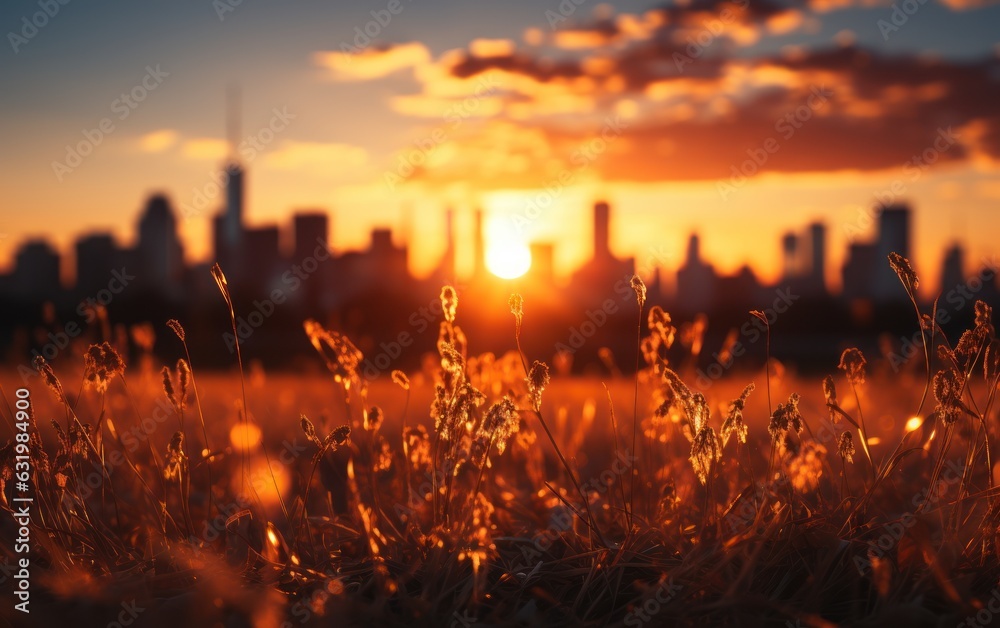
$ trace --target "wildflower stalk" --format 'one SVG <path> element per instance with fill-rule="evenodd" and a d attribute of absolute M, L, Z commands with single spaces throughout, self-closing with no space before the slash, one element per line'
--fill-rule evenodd
<path fill-rule="evenodd" d="M 184 349 L 187 365 L 190 371 L 192 388 L 194 393 L 204 440 L 204 452 L 200 452 L 206 463 L 207 475 L 208 513 L 210 519 L 213 505 L 213 484 L 211 463 L 212 449 L 209 440 L 202 405 L 189 349 L 187 344 L 185 331 L 179 322 L 175 319 L 171 319 L 166 323 L 175 333 L 180 340 Z"/>
<path fill-rule="evenodd" d="M 632 276 L 631 285 L 636 295 L 638 311 L 637 337 L 634 382 L 632 440 L 632 451 L 635 456 L 637 452 L 636 445 L 639 418 L 638 411 L 639 371 L 641 348 L 641 335 L 643 319 L 643 309 L 646 298 L 646 287 L 637 274 Z M 630 503 L 628 509 L 628 525 L 630 532 L 634 521 L 635 499 L 635 478 L 639 471 L 637 463 L 636 468 L 630 470 Z"/>
<path fill-rule="evenodd" d="M 568 475 L 571 482 L 583 501 L 589 521 L 588 525 L 597 535 L 604 546 L 609 545 L 599 530 L 590 506 L 588 497 L 585 493 L 577 480 L 573 471 L 553 436 L 542 414 L 539 409 L 532 408 L 532 412 L 537 418 L 554 449 L 560 462 Z M 514 311 L 516 324 L 515 331 L 515 341 L 518 354 L 525 376 L 529 378 L 529 371 L 520 341 L 521 322 L 522 314 Z"/>
<path fill-rule="evenodd" d="M 215 263 L 211 268 L 211 272 L 226 303 L 230 318 L 234 341 L 240 375 L 242 406 L 241 420 L 243 424 L 243 432 L 244 446 L 241 455 L 241 466 L 242 482 L 244 486 L 251 484 L 248 480 L 250 475 L 249 448 L 249 432 L 248 428 L 249 414 L 246 393 L 244 369 L 242 359 L 234 307 L 225 275 L 219 264 Z M 250 486 L 250 492 L 259 500 L 255 487 Z"/>

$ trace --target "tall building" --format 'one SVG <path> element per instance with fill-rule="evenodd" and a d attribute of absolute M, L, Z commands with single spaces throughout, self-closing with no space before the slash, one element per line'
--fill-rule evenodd
<path fill-rule="evenodd" d="M 281 262 L 280 247 L 280 233 L 277 226 L 267 226 L 243 230 L 242 263 L 238 265 L 239 276 L 255 289 L 263 293 L 269 292 L 279 268 Z"/>
<path fill-rule="evenodd" d="M 437 272 L 439 279 L 445 282 L 455 282 L 456 262 L 456 244 L 454 226 L 454 209 L 448 208 L 445 213 L 445 238 L 446 246 L 440 263 Z"/>
<path fill-rule="evenodd" d="M 177 233 L 177 225 L 174 213 L 165 196 L 157 194 L 150 198 L 138 224 L 138 243 L 135 253 L 143 283 L 151 289 L 163 288 L 167 290 L 176 289 L 182 279 L 184 269 L 183 248 Z"/>
<path fill-rule="evenodd" d="M 872 299 L 872 275 L 877 255 L 875 246 L 867 243 L 850 243 L 847 258 L 842 270 L 842 297 L 848 301 Z"/>
<path fill-rule="evenodd" d="M 293 261 L 300 260 L 313 255 L 318 245 L 326 249 L 330 249 L 329 236 L 329 220 L 327 214 L 322 211 L 296 213 L 293 217 Z"/>
<path fill-rule="evenodd" d="M 795 279 L 800 276 L 799 239 L 796 234 L 789 232 L 783 235 L 782 240 L 783 262 L 783 278 L 787 281 Z"/>
<path fill-rule="evenodd" d="M 476 209 L 474 216 L 473 250 L 474 260 L 474 269 L 473 276 L 478 278 L 486 275 L 485 250 L 484 213 L 482 209 Z"/>
<path fill-rule="evenodd" d="M 623 280 L 627 283 L 635 271 L 635 258 L 618 258 L 613 255 L 609 247 L 611 212 L 609 204 L 602 201 L 594 204 L 592 211 L 592 219 L 594 230 L 593 255 L 573 276 L 572 289 L 581 305 L 590 305 L 603 302 L 605 293 L 613 290 L 616 284 Z"/>
<path fill-rule="evenodd" d="M 79 294 L 92 296 L 102 289 L 107 288 L 109 282 L 112 278 L 111 272 L 118 269 L 118 265 L 125 265 L 124 253 L 117 245 L 111 233 L 94 233 L 79 237 L 75 244 L 76 260 L 76 289 Z"/>
<path fill-rule="evenodd" d="M 940 283 L 940 290 L 942 294 L 946 294 L 953 289 L 965 283 L 965 253 L 960 244 L 956 243 L 947 249 L 942 265 Z"/>
<path fill-rule="evenodd" d="M 594 225 L 593 232 L 593 258 L 596 260 L 606 260 L 611 258 L 610 245 L 610 208 L 608 203 L 604 201 L 600 201 L 594 204 L 594 210 L 593 221 Z"/>
<path fill-rule="evenodd" d="M 225 234 L 227 245 L 238 250 L 243 230 L 244 170 L 238 162 L 234 160 L 226 164 L 226 171 L 229 176 L 226 188 L 225 225 Z"/>
<path fill-rule="evenodd" d="M 687 313 L 694 313 L 705 312 L 712 306 L 716 282 L 716 275 L 713 267 L 702 260 L 700 253 L 700 237 L 696 234 L 692 234 L 689 238 L 685 262 L 677 271 L 677 295 L 678 309 Z"/>
<path fill-rule="evenodd" d="M 11 288 L 18 297 L 31 299 L 51 298 L 60 291 L 60 256 L 47 241 L 40 240 L 30 240 L 20 247 L 15 256 L 15 264 L 11 279 Z"/>
<path fill-rule="evenodd" d="M 235 275 L 238 271 L 236 261 L 241 259 L 244 239 L 243 214 L 243 200 L 244 172 L 241 166 L 235 160 L 225 164 L 225 170 L 227 174 L 226 193 L 226 203 L 224 209 L 213 219 L 215 256 L 217 261 Z"/>
<path fill-rule="evenodd" d="M 293 264 L 304 265 L 308 259 L 313 258 L 316 263 L 315 270 L 303 284 L 300 295 L 291 295 L 292 299 L 298 301 L 304 309 L 305 317 L 320 317 L 328 305 L 324 300 L 324 293 L 331 276 L 331 266 L 329 262 L 330 248 L 328 215 L 323 211 L 296 213 L 293 218 Z M 316 253 L 319 247 L 326 251 L 317 258 Z"/>
<path fill-rule="evenodd" d="M 811 261 L 809 271 L 809 286 L 811 295 L 826 296 L 826 226 L 821 222 L 815 222 L 809 225 L 809 249 Z"/>
<path fill-rule="evenodd" d="M 895 252 L 912 261 L 911 254 L 911 210 L 906 204 L 882 206 L 879 221 L 879 230 L 875 244 L 876 254 L 872 269 L 873 279 L 873 297 L 880 302 L 905 300 L 906 296 L 898 278 L 888 263 L 889 254 Z"/>

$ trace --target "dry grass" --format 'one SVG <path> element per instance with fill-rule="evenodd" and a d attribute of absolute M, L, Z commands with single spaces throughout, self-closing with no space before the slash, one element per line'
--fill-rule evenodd
<path fill-rule="evenodd" d="M 398 372 L 374 394 L 358 371 L 362 356 L 349 339 L 310 320 L 304 328 L 331 375 L 325 387 L 285 391 L 253 367 L 227 382 L 199 375 L 186 350 L 182 325 L 170 322 L 180 362 L 172 369 L 130 368 L 107 342 L 89 347 L 76 392 L 42 361 L 33 386 L 32 624 L 47 625 L 72 618 L 83 625 L 109 625 L 126 608 L 141 608 L 136 625 L 298 626 L 303 625 L 887 625 L 954 625 L 983 611 L 999 585 L 996 537 L 1000 516 L 991 463 L 1000 357 L 988 306 L 978 303 L 976 325 L 953 346 L 918 308 L 928 345 L 926 382 L 872 375 L 861 352 L 847 350 L 835 375 L 820 382 L 798 382 L 771 368 L 755 386 L 731 380 L 699 392 L 685 383 L 686 371 L 666 359 L 678 333 L 660 307 L 644 308 L 644 286 L 636 282 L 641 366 L 632 381 L 553 382 L 545 365 L 520 351 L 521 327 L 531 328 L 520 297 L 510 299 L 512 352 L 504 356 L 469 355 L 456 291 L 444 289 L 438 372 L 410 377 Z M 2 451 L 4 508 L 11 508 L 13 447 Z M 910 297 L 918 282 L 904 259 L 891 259 Z M 9 389 L 3 415 L 11 420 Z M 214 272 L 225 297 L 225 276 Z M 2 533 L 13 530 L 5 513 Z M 9 603 L 2 616 L 16 619 Z"/>

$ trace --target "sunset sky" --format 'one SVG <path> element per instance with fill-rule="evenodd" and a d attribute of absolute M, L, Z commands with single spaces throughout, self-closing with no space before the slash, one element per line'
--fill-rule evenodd
<path fill-rule="evenodd" d="M 196 209 L 182 224 L 190 262 L 208 256 L 209 218 L 222 203 L 218 196 L 199 212 L 197 191 L 210 188 L 226 154 L 226 86 L 242 87 L 242 135 L 257 138 L 243 152 L 248 184 L 247 219 L 251 224 L 288 223 L 292 210 L 318 207 L 333 211 L 334 249 L 362 247 L 373 225 L 411 226 L 413 271 L 424 274 L 437 263 L 443 244 L 443 207 L 488 209 L 491 239 L 553 240 L 564 273 L 590 253 L 590 204 L 603 197 L 615 208 L 613 249 L 645 262 L 654 250 L 672 270 L 680 261 L 690 231 L 702 231 L 705 254 L 725 272 L 749 261 L 768 280 L 778 272 L 780 233 L 821 217 L 831 228 L 831 282 L 837 283 L 844 244 L 856 233 L 868 233 L 866 214 L 879 197 L 911 201 L 917 212 L 915 265 L 935 287 L 943 248 L 957 238 L 968 242 L 970 264 L 998 252 L 1000 127 L 1000 6 L 978 0 L 817 0 L 801 5 L 768 0 L 723 3 L 707 0 L 661 5 L 644 2 L 428 0 L 345 2 L 69 2 L 37 30 L 24 24 L 41 10 L 37 1 L 17 0 L 0 7 L 6 47 L 0 55 L 4 147 L 0 266 L 26 236 L 47 236 L 64 252 L 81 230 L 111 229 L 130 245 L 139 212 L 150 192 L 165 191 L 180 214 Z M 71 172 L 65 168 L 68 147 L 87 146 L 84 130 L 101 140 Z M 146 97 L 132 108 L 119 98 L 135 88 Z M 458 227 L 472 224 L 464 213 Z"/>

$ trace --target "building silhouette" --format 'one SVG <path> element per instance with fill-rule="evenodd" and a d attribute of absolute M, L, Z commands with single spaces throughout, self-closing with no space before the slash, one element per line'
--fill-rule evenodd
<path fill-rule="evenodd" d="M 176 297 L 182 289 L 181 283 L 184 277 L 185 269 L 182 244 L 177 233 L 177 224 L 174 212 L 165 196 L 158 193 L 149 199 L 138 224 L 138 242 L 133 256 L 138 265 L 137 271 L 147 286 L 160 287 L 172 297 Z"/>
<path fill-rule="evenodd" d="M 31 300 L 50 298 L 60 292 L 60 256 L 47 241 L 39 239 L 26 241 L 16 252 L 13 272 L 6 282 L 12 294 L 16 297 Z"/>
<path fill-rule="evenodd" d="M 945 294 L 966 282 L 965 267 L 965 254 L 964 250 L 960 244 L 956 243 L 947 249 L 943 261 L 941 271 L 940 282 L 941 292 Z"/>
<path fill-rule="evenodd" d="M 712 305 L 715 294 L 716 274 L 714 268 L 701 259 L 700 238 L 698 234 L 690 234 L 684 264 L 677 270 L 677 307 L 679 311 L 689 314 L 707 312 Z"/>
<path fill-rule="evenodd" d="M 872 273 L 874 283 L 872 295 L 876 301 L 883 302 L 901 301 L 907 299 L 898 278 L 887 262 L 889 254 L 895 252 L 908 259 L 912 259 L 911 243 L 911 209 L 906 205 L 883 206 L 879 218 L 879 229 L 876 242 L 876 265 Z"/>
<path fill-rule="evenodd" d="M 112 271 L 129 267 L 127 252 L 118 246 L 112 234 L 105 232 L 84 235 L 77 240 L 75 245 L 76 257 L 76 279 L 75 286 L 78 296 L 93 295 L 102 289 L 106 288 L 112 277 Z"/>
<path fill-rule="evenodd" d="M 823 297 L 827 296 L 826 281 L 826 246 L 827 230 L 825 224 L 817 221 L 810 224 L 808 228 L 810 249 L 809 249 L 811 261 L 807 284 L 807 294 L 816 297 Z"/>
<path fill-rule="evenodd" d="M 574 275 L 571 284 L 571 289 L 580 303 L 601 303 L 622 279 L 627 283 L 635 271 L 635 258 L 618 258 L 611 252 L 610 243 L 611 234 L 610 230 L 611 216 L 609 203 L 600 201 L 594 204 L 592 217 L 593 231 L 593 245 L 591 257 Z"/>

